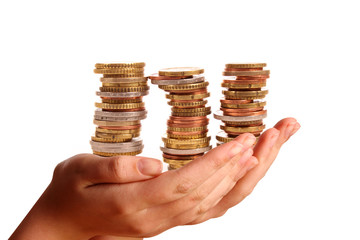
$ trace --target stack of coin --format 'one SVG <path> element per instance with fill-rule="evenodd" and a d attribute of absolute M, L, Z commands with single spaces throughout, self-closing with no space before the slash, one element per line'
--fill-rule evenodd
<path fill-rule="evenodd" d="M 243 133 L 252 133 L 258 138 L 265 127 L 262 120 L 266 117 L 267 111 L 263 109 L 267 102 L 263 100 L 268 92 L 269 91 L 262 88 L 266 86 L 266 81 L 270 74 L 269 70 L 263 70 L 267 63 L 227 63 L 223 73 L 224 79 L 221 86 L 227 89 L 223 91 L 224 97 L 225 98 L 220 100 L 221 104 L 221 109 L 214 114 L 215 118 L 222 121 L 225 124 L 220 126 L 222 131 L 215 137 L 218 141 L 217 145 L 228 142 L 232 140 L 239 135 Z"/>
<path fill-rule="evenodd" d="M 164 161 L 169 164 L 168 169 L 176 169 L 181 167 L 200 156 L 211 149 L 210 142 L 210 138 L 207 134 L 209 121 L 207 117 L 211 112 L 210 107 L 206 106 L 207 102 L 206 98 L 211 95 L 207 90 L 208 83 L 202 74 L 205 69 L 195 68 L 179 67 L 181 68 L 169 68 L 160 70 L 158 74 L 154 74 L 149 77 L 152 83 L 158 85 L 159 88 L 167 92 L 166 97 L 171 108 L 172 112 L 167 124 L 167 132 L 162 139 L 165 147 L 161 147 Z"/>
<path fill-rule="evenodd" d="M 119 63 L 97 63 L 93 72 L 104 75 L 100 79 L 102 85 L 96 94 L 103 100 L 95 103 L 96 108 L 94 119 L 94 124 L 97 125 L 96 131 L 90 142 L 94 154 L 102 156 L 133 155 L 141 154 L 143 147 L 143 143 L 139 136 L 140 136 L 141 125 L 140 120 L 145 119 L 147 114 L 142 97 L 148 94 L 149 87 L 147 84 L 147 77 L 144 77 L 144 69 L 145 63 L 141 62 L 123 62 Z"/>

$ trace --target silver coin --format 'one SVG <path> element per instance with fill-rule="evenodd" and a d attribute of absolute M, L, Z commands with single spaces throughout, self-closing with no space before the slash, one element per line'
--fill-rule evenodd
<path fill-rule="evenodd" d="M 239 122 L 250 121 L 254 121 L 261 120 L 267 117 L 267 115 L 266 113 L 262 115 L 250 116 L 224 116 L 223 112 L 220 110 L 219 110 L 214 113 L 214 118 L 219 120 L 231 122 Z"/>
<path fill-rule="evenodd" d="M 224 142 L 218 141 L 217 142 L 217 146 L 219 146 L 223 144 L 224 144 Z"/>
<path fill-rule="evenodd" d="M 136 147 L 142 145 L 143 142 L 141 138 L 139 137 L 135 138 L 134 138 L 129 142 L 114 143 L 110 143 L 96 142 L 91 140 L 90 143 L 90 144 L 92 147 L 108 149 L 124 148 L 131 147 Z"/>
<path fill-rule="evenodd" d="M 140 145 L 138 146 L 133 147 L 115 148 L 101 148 L 92 146 L 92 150 L 97 152 L 114 153 L 123 153 L 136 152 L 142 150 L 144 147 L 144 145 Z"/>
<path fill-rule="evenodd" d="M 182 79 L 172 80 L 151 80 L 152 85 L 153 84 L 160 85 L 174 85 L 187 84 L 203 82 L 205 81 L 205 77 L 200 75 L 195 75 L 191 78 Z"/>
<path fill-rule="evenodd" d="M 147 112 L 146 110 L 130 112 L 115 112 L 103 111 L 103 110 L 99 108 L 95 110 L 95 117 L 101 117 L 118 118 L 126 118 L 141 117 L 145 116 L 146 118 Z M 131 121 L 130 119 L 129 121 Z"/>
<path fill-rule="evenodd" d="M 102 92 L 98 91 L 97 90 L 96 95 L 102 97 L 119 98 L 124 98 L 137 97 L 144 96 L 149 94 L 149 91 L 137 92 Z"/>
<path fill-rule="evenodd" d="M 100 81 L 103 83 L 134 83 L 147 82 L 147 77 L 135 77 L 133 78 L 100 78 Z"/>
<path fill-rule="evenodd" d="M 94 116 L 94 118 L 95 120 L 108 121 L 114 122 L 119 121 L 136 121 L 146 119 L 147 115 L 142 115 L 144 116 L 132 117 L 121 118 L 113 117 L 96 116 Z"/>
<path fill-rule="evenodd" d="M 210 146 L 208 147 L 193 149 L 185 149 L 187 150 L 173 149 L 164 147 L 160 147 L 161 151 L 168 154 L 181 155 L 193 155 L 203 153 L 208 151 L 211 150 L 212 147 Z"/>

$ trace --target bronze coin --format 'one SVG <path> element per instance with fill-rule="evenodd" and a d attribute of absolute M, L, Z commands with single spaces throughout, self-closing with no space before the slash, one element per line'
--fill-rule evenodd
<path fill-rule="evenodd" d="M 223 83 L 236 84 L 262 84 L 266 83 L 266 79 L 262 79 L 250 80 L 231 80 L 225 79 L 224 78 Z"/>
<path fill-rule="evenodd" d="M 111 127 L 104 126 L 100 126 L 98 127 L 102 129 L 115 130 L 130 130 L 139 129 L 141 128 L 141 124 L 137 124 L 139 125 L 123 126 L 109 126 Z"/>
<path fill-rule="evenodd" d="M 265 79 L 265 80 L 270 77 L 267 75 L 258 75 L 256 76 L 238 76 L 237 75 L 236 80 L 256 80 Z"/>
<path fill-rule="evenodd" d="M 261 67 L 259 68 L 225 68 L 224 72 L 225 70 L 226 72 L 229 71 L 260 71 L 264 69 Z"/>
<path fill-rule="evenodd" d="M 233 112 L 234 113 L 242 113 L 255 112 L 260 111 L 264 109 L 264 107 L 252 108 L 244 108 L 246 109 L 240 108 L 225 108 L 221 107 L 220 110 L 221 110 L 225 113 Z"/>
<path fill-rule="evenodd" d="M 240 112 L 227 112 L 223 111 L 224 113 L 224 115 L 231 116 L 253 116 L 262 115 L 267 113 L 267 110 L 261 110 L 263 111 L 252 112 L 248 112 L 244 113 Z"/>
<path fill-rule="evenodd" d="M 253 103 L 253 100 L 233 100 L 221 99 L 220 102 L 226 104 L 244 104 Z"/>
<path fill-rule="evenodd" d="M 190 78 L 193 76 L 160 76 L 157 74 L 153 74 L 148 77 L 148 78 L 152 80 L 176 80 Z"/>
<path fill-rule="evenodd" d="M 195 159 L 204 155 L 204 153 L 202 153 L 194 155 L 174 155 L 163 153 L 163 157 L 168 159 L 179 160 L 195 160 Z"/>
<path fill-rule="evenodd" d="M 198 135 L 203 134 L 208 132 L 208 130 L 203 131 L 187 132 L 183 132 L 173 131 L 167 130 L 167 133 L 175 135 Z"/>

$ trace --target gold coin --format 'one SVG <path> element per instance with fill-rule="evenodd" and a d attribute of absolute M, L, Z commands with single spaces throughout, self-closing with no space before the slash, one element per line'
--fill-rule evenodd
<path fill-rule="evenodd" d="M 252 127 L 232 127 L 221 125 L 220 124 L 220 129 L 223 129 L 221 130 L 237 133 L 246 133 L 257 132 L 261 131 L 265 129 L 265 125 L 258 126 Z"/>
<path fill-rule="evenodd" d="M 162 76 L 189 76 L 196 75 L 204 73 L 204 69 L 196 67 L 176 67 L 172 68 L 167 68 L 159 70 L 159 75 Z"/>
<path fill-rule="evenodd" d="M 228 68 L 261 68 L 266 67 L 266 63 L 229 63 L 225 65 L 227 69 Z"/>
<path fill-rule="evenodd" d="M 171 108 L 172 112 L 189 113 L 206 112 L 211 110 L 211 107 L 207 107 L 191 108 L 177 108 L 173 107 Z"/>
<path fill-rule="evenodd" d="M 102 69 L 94 69 L 94 73 L 99 74 L 134 74 L 143 73 L 144 71 L 144 69 L 142 68 L 104 68 Z"/>
<path fill-rule="evenodd" d="M 242 122 L 228 121 L 222 121 L 223 123 L 231 125 L 242 126 L 256 125 L 260 125 L 264 122 L 261 120 L 258 120 L 254 121 L 246 121 Z"/>
<path fill-rule="evenodd" d="M 194 139 L 183 140 L 167 138 L 166 137 L 162 137 L 162 141 L 167 144 L 192 144 L 205 143 L 209 143 L 211 139 L 210 135 L 209 137 Z"/>
<path fill-rule="evenodd" d="M 266 105 L 266 101 L 262 101 L 264 102 L 259 102 L 243 104 L 235 104 L 221 103 L 221 107 L 228 108 L 232 108 L 247 109 L 251 108 L 264 107 Z"/>
<path fill-rule="evenodd" d="M 195 117 L 206 116 L 212 113 L 210 112 L 212 111 L 208 111 L 204 112 L 197 112 L 193 113 L 179 112 L 172 112 L 171 116 L 184 117 Z"/>
<path fill-rule="evenodd" d="M 146 77 L 142 77 L 126 78 L 116 78 L 110 77 L 112 78 L 100 78 L 100 81 L 103 83 L 130 83 L 143 82 L 147 82 L 148 78 Z"/>
<path fill-rule="evenodd" d="M 95 135 L 96 137 L 106 139 L 110 139 L 122 141 L 120 140 L 125 139 L 130 139 L 135 138 L 140 136 L 140 131 L 139 131 L 136 133 L 125 133 L 117 134 L 107 133 L 97 132 L 96 130 Z"/>
<path fill-rule="evenodd" d="M 149 86 L 145 86 L 141 87 L 109 87 L 100 87 L 100 91 L 103 92 L 141 92 L 149 90 Z"/>
<path fill-rule="evenodd" d="M 95 137 L 93 136 L 91 137 L 92 141 L 99 142 L 109 143 L 113 143 L 128 142 L 132 140 L 132 138 L 131 134 L 128 135 L 131 137 L 127 138 L 107 138 Z"/>
<path fill-rule="evenodd" d="M 262 70 L 258 71 L 225 71 L 223 72 L 223 76 L 250 76 L 265 75 L 269 75 L 270 73 L 270 71 L 268 70 Z"/>
<path fill-rule="evenodd" d="M 174 102 L 170 101 L 169 100 L 168 105 L 176 107 L 194 107 L 203 106 L 207 104 L 207 100 L 203 100 L 205 101 L 188 102 Z"/>
<path fill-rule="evenodd" d="M 117 104 L 135 103 L 140 103 L 142 102 L 142 98 L 126 99 L 104 99 L 103 97 L 102 102 L 102 103 Z"/>
<path fill-rule="evenodd" d="M 163 160 L 165 163 L 177 165 L 178 164 L 180 165 L 181 164 L 185 165 L 186 164 L 194 160 L 178 160 L 170 159 L 163 157 Z"/>
<path fill-rule="evenodd" d="M 179 127 L 172 127 L 168 126 L 167 129 L 171 131 L 178 132 L 192 132 L 203 131 L 207 129 L 207 126 L 197 127 L 183 127 L 185 128 Z"/>
<path fill-rule="evenodd" d="M 159 85 L 158 87 L 163 90 L 168 91 L 180 91 L 191 90 L 204 88 L 208 86 L 209 84 L 209 82 L 202 82 L 200 83 L 188 84 L 170 85 Z"/>
<path fill-rule="evenodd" d="M 231 96 L 248 97 L 252 97 L 263 96 L 268 94 L 268 90 L 252 91 L 225 91 L 225 90 L 221 92 L 226 96 Z"/>
<path fill-rule="evenodd" d="M 117 104 L 99 103 L 96 102 L 95 104 L 95 108 L 96 107 L 104 109 L 132 109 L 141 108 L 145 106 L 145 103 L 143 102 L 137 103 L 133 103 Z"/>
<path fill-rule="evenodd" d="M 135 152 L 119 153 L 109 153 L 101 152 L 93 151 L 93 154 L 106 157 L 117 156 L 134 156 L 139 154 L 142 153 L 142 150 L 140 150 Z"/>
<path fill-rule="evenodd" d="M 95 125 L 102 126 L 128 126 L 139 125 L 140 123 L 140 121 L 107 121 L 93 120 L 93 122 Z"/>
<path fill-rule="evenodd" d="M 179 135 L 175 134 L 167 133 L 167 137 L 169 138 L 180 139 L 192 139 L 203 138 L 207 136 L 207 133 L 200 134 L 190 135 Z"/>
<path fill-rule="evenodd" d="M 240 84 L 226 83 L 222 83 L 221 86 L 225 88 L 238 89 L 245 89 L 258 88 L 265 87 L 266 85 L 266 83 L 256 84 Z"/>
<path fill-rule="evenodd" d="M 147 86 L 147 82 L 136 82 L 132 83 L 102 83 L 102 87 L 136 87 Z"/>
<path fill-rule="evenodd" d="M 115 134 L 123 134 L 132 133 L 130 134 L 139 133 L 141 129 L 141 128 L 136 129 L 124 130 L 118 130 L 106 129 L 97 127 L 96 130 L 96 132 L 102 133 Z"/>
<path fill-rule="evenodd" d="M 166 97 L 167 99 L 182 100 L 195 100 L 202 99 L 206 98 L 210 96 L 210 94 L 211 93 L 207 92 L 206 93 L 190 95 L 185 95 L 171 94 L 167 94 Z"/>
<path fill-rule="evenodd" d="M 132 73 L 118 74 L 112 73 L 114 74 L 106 73 L 108 74 L 103 74 L 103 78 L 125 78 L 123 79 L 131 78 L 135 78 L 144 77 L 144 73 Z"/>
<path fill-rule="evenodd" d="M 97 63 L 95 64 L 95 68 L 99 69 L 108 68 L 141 68 L 145 67 L 145 63 L 143 62 L 121 62 L 117 63 Z"/>
<path fill-rule="evenodd" d="M 181 150 L 190 149 L 194 149 L 208 147 L 209 145 L 209 143 L 205 143 L 189 144 L 186 143 L 182 144 L 164 144 L 166 148 L 178 149 Z"/>

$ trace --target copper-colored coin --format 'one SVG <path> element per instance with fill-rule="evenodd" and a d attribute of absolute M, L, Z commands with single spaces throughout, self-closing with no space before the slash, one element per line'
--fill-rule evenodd
<path fill-rule="evenodd" d="M 246 121 L 242 122 L 226 121 L 222 121 L 225 125 L 234 126 L 240 127 L 241 125 L 242 127 L 249 126 L 258 126 L 263 124 L 263 120 L 258 120 L 254 121 Z"/>
<path fill-rule="evenodd" d="M 115 130 L 132 130 L 139 129 L 141 128 L 141 124 L 136 124 L 138 125 L 124 126 L 99 126 L 100 129 Z"/>
<path fill-rule="evenodd" d="M 221 87 L 228 88 L 230 90 L 235 89 L 233 90 L 242 89 L 249 89 L 253 90 L 258 89 L 260 90 L 261 88 L 266 86 L 266 83 L 254 84 L 253 83 L 249 84 L 245 84 L 241 83 L 242 84 L 234 83 L 223 83 L 222 82 Z"/>
<path fill-rule="evenodd" d="M 233 100 L 221 99 L 220 102 L 226 104 L 246 104 L 251 103 L 254 101 L 252 100 Z"/>
<path fill-rule="evenodd" d="M 249 109 L 257 108 L 263 108 L 266 104 L 266 102 L 265 101 L 259 102 L 261 101 L 257 102 L 256 102 L 244 104 L 233 104 L 221 103 L 221 107 L 225 108 L 242 109 L 248 109 L 250 112 L 251 110 Z"/>
<path fill-rule="evenodd" d="M 135 73 L 119 74 L 113 74 L 107 73 L 109 74 L 103 74 L 103 78 L 133 78 L 144 77 L 144 73 Z"/>
<path fill-rule="evenodd" d="M 265 80 L 270 77 L 267 75 L 258 75 L 256 76 L 236 76 L 236 80 L 261 80 L 263 79 Z"/>
<path fill-rule="evenodd" d="M 182 79 L 191 78 L 191 76 L 161 76 L 158 74 L 153 74 L 148 77 L 149 78 L 152 80 L 177 80 Z"/>
<path fill-rule="evenodd" d="M 143 107 L 141 108 L 125 109 L 103 109 L 103 111 L 116 112 L 134 112 L 139 111 L 143 111 L 146 109 Z"/>
<path fill-rule="evenodd" d="M 244 133 L 234 132 L 232 132 L 227 130 L 223 130 L 229 135 L 227 136 L 232 137 L 234 138 Z M 254 135 L 255 137 L 260 135 L 262 131 L 257 131 L 259 132 L 248 132 Z"/>
<path fill-rule="evenodd" d="M 265 110 L 254 112 L 244 112 L 246 113 L 241 112 L 237 112 L 225 111 L 223 109 L 224 115 L 231 116 L 255 116 L 265 114 L 267 113 L 267 110 Z"/>
<path fill-rule="evenodd" d="M 256 76 L 263 75 L 267 76 L 271 73 L 270 72 L 269 70 L 258 70 L 254 71 L 225 71 L 223 72 L 223 76 Z"/>
<path fill-rule="evenodd" d="M 236 113 L 242 113 L 255 112 L 263 110 L 264 107 L 250 108 L 225 108 L 221 107 L 220 110 L 221 110 L 225 113 L 231 112 Z"/>
<path fill-rule="evenodd" d="M 266 84 L 266 79 L 262 79 L 250 80 L 231 80 L 225 79 L 224 78 L 223 83 L 234 84 Z"/>
<path fill-rule="evenodd" d="M 229 63 L 224 66 L 227 68 L 261 68 L 266 67 L 266 63 Z"/>
<path fill-rule="evenodd" d="M 224 72 L 225 71 L 260 71 L 264 69 L 261 67 L 259 68 L 225 68 Z"/>
<path fill-rule="evenodd" d="M 204 153 L 197 154 L 193 155 L 174 155 L 163 153 L 163 157 L 168 159 L 179 160 L 195 160 L 195 159 L 204 155 Z"/>

